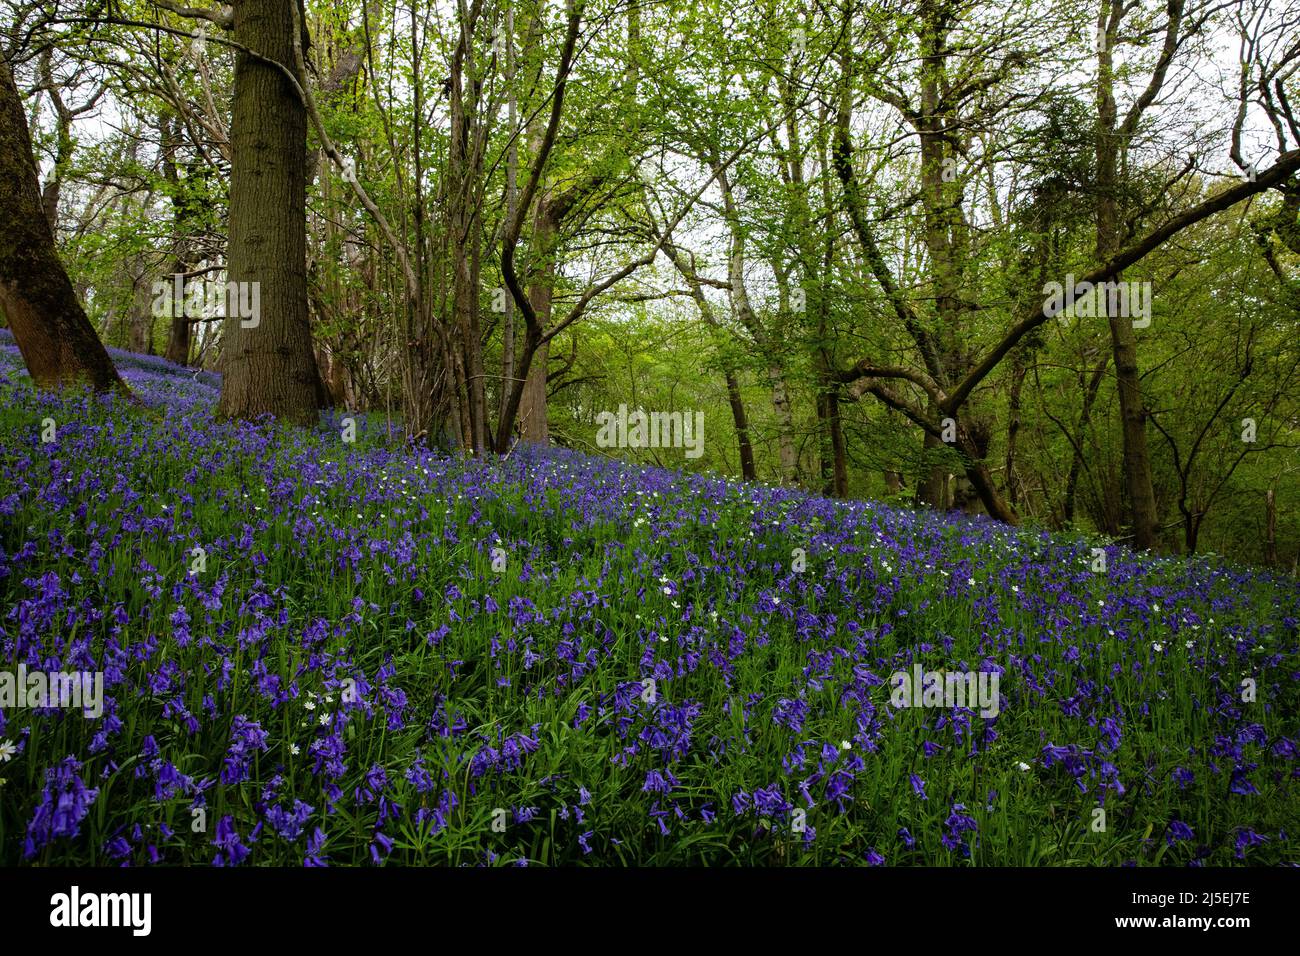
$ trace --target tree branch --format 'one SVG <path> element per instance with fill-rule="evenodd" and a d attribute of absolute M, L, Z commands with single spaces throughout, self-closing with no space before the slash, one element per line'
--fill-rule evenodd
<path fill-rule="evenodd" d="M 1174 235 L 1210 216 L 1266 189 L 1278 186 L 1300 170 L 1300 148 L 1283 154 L 1272 167 L 1258 175 L 1255 181 L 1240 183 L 1174 217 L 1139 241 L 1120 251 L 1106 263 L 1075 282 L 1076 286 L 1108 281 L 1127 267 L 1139 261 Z M 1048 302 L 1044 301 L 1020 320 L 949 395 L 941 407 L 948 415 L 960 408 L 972 392 L 1024 336 L 1056 315 L 1055 310 L 1049 314 Z M 1061 304 L 1062 312 L 1073 304 L 1072 300 Z"/>

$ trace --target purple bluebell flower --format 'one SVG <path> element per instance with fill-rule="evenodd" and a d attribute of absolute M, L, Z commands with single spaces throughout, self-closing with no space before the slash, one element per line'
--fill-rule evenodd
<path fill-rule="evenodd" d="M 909 775 L 910 783 L 915 794 L 923 800 L 928 800 L 925 789 L 926 785 L 924 780 L 914 773 Z"/>

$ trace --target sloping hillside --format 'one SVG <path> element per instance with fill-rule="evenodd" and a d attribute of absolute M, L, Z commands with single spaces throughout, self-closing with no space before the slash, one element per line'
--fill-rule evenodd
<path fill-rule="evenodd" d="M 1293 580 L 1216 564 L 1138 557 L 1121 548 L 1027 530 L 647 469 L 557 451 L 479 463 L 386 447 L 382 422 L 361 423 L 353 444 L 332 424 L 307 432 L 213 421 L 214 380 L 149 357 L 114 356 L 141 401 L 35 394 L 7 337 L 0 360 L 0 670 L 101 674 L 100 716 L 0 699 L 0 863 L 463 863 L 1266 864 L 1294 861 L 1300 697 L 1300 588 Z M 924 678 L 903 702 L 890 675 L 914 675 L 972 675 L 964 687 L 994 696 L 930 706 Z"/>

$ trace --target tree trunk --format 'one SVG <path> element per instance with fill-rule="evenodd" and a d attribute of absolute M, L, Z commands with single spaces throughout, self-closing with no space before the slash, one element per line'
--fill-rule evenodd
<path fill-rule="evenodd" d="M 749 433 L 749 425 L 737 377 L 733 371 L 727 370 L 725 374 L 729 402 L 737 435 L 742 479 L 750 481 L 757 480 L 753 451 Z"/>
<path fill-rule="evenodd" d="M 7 60 L 0 53 L 0 310 L 7 318 L 30 375 L 39 387 L 55 387 L 82 382 L 99 391 L 125 387 L 86 315 L 57 254 L 52 229 L 42 204 L 27 118 Z"/>
<path fill-rule="evenodd" d="M 227 314 L 223 334 L 223 385 L 218 412 L 223 417 L 250 419 L 267 414 L 306 426 L 318 422 L 317 399 L 323 388 L 313 354 L 308 316 L 306 259 L 305 180 L 307 118 L 305 108 L 286 76 L 280 70 L 241 52 L 236 60 L 231 132 L 231 172 L 227 277 L 242 293 L 227 297 Z M 294 64 L 293 15 L 285 0 L 239 0 L 234 5 L 234 41 L 282 64 Z M 260 304 L 256 315 L 243 320 L 232 298 Z"/>
<path fill-rule="evenodd" d="M 176 151 L 179 145 L 178 124 L 165 115 L 159 115 L 159 128 L 162 146 L 162 170 L 171 192 L 174 237 L 176 252 L 172 267 L 173 275 L 183 275 L 189 271 L 190 214 L 194 205 L 189 182 L 181 182 L 176 163 Z M 171 302 L 169 328 L 165 359 L 179 365 L 188 365 L 190 360 L 192 326 L 182 295 L 181 302 Z"/>
<path fill-rule="evenodd" d="M 742 479 L 752 481 L 757 479 L 748 419 L 734 363 L 725 354 L 720 357 L 727 389 L 727 393 L 737 437 Z M 710 302 L 704 293 L 700 277 L 694 268 L 672 243 L 666 243 L 665 252 L 688 284 L 702 318 L 711 329 L 720 332 L 719 327 Z"/>
<path fill-rule="evenodd" d="M 1136 351 L 1136 340 L 1130 318 L 1118 315 L 1118 304 L 1105 295 L 1105 307 L 1111 334 L 1121 415 L 1125 482 L 1132 522 L 1134 547 L 1145 551 L 1158 546 L 1156 502 L 1153 489 L 1152 470 L 1145 425 L 1146 418 Z M 1111 1 L 1102 4 L 1099 28 L 1104 40 L 1100 45 L 1097 96 L 1098 123 L 1096 144 L 1097 186 L 1097 253 L 1099 261 L 1106 262 L 1120 249 L 1118 182 L 1118 159 L 1122 144 L 1117 129 L 1117 111 L 1114 96 L 1113 48 L 1118 37 L 1119 17 L 1111 14 Z M 1118 274 L 1110 278 L 1116 282 L 1121 281 Z"/>
<path fill-rule="evenodd" d="M 351 407 L 348 400 L 348 387 L 347 370 L 336 351 L 332 349 L 319 349 L 316 354 L 317 363 L 327 394 L 326 399 L 327 407 L 347 408 Z"/>
<path fill-rule="evenodd" d="M 1266 516 L 1265 525 L 1264 550 L 1264 561 L 1267 566 L 1274 568 L 1277 564 L 1276 527 L 1277 514 L 1276 509 L 1275 492 L 1271 488 L 1266 492 L 1265 503 Z"/>
<path fill-rule="evenodd" d="M 772 402 L 778 429 L 779 459 L 783 484 L 793 484 L 797 478 L 798 465 L 793 433 L 793 414 L 784 370 L 779 363 L 773 363 L 769 368 L 768 373 L 772 386 Z"/>
<path fill-rule="evenodd" d="M 929 463 L 934 451 L 946 447 L 942 440 L 928 433 L 924 434 L 922 467 L 917 479 L 916 503 L 940 510 L 946 510 L 949 504 L 947 496 L 947 473 L 946 466 Z"/>
<path fill-rule="evenodd" d="M 169 322 L 168 339 L 164 358 L 175 364 L 185 366 L 190 364 L 192 329 L 191 321 L 186 312 L 185 300 L 183 296 L 180 302 L 172 302 L 172 315 Z M 189 269 L 189 265 L 178 257 L 173 263 L 173 274 L 183 274 Z"/>
<path fill-rule="evenodd" d="M 992 430 L 982 422 L 977 422 L 967 427 L 958 427 L 958 447 L 966 461 L 963 484 L 967 485 L 953 503 L 970 513 L 976 510 L 975 501 L 976 497 L 989 515 L 1003 522 L 1014 525 L 1020 523 L 1017 514 L 1000 495 L 992 474 L 985 463 Z"/>
<path fill-rule="evenodd" d="M 847 450 L 840 410 L 840 400 L 838 391 L 831 390 L 827 394 L 827 408 L 829 420 L 832 461 L 832 475 L 833 481 L 832 494 L 836 497 L 844 498 L 848 496 Z"/>
<path fill-rule="evenodd" d="M 549 444 L 549 431 L 546 374 L 549 362 L 549 342 L 545 342 L 537 348 L 527 376 L 519 414 L 524 440 L 528 442 L 543 445 Z M 539 318 L 544 314 L 539 308 L 537 312 Z M 548 301 L 550 297 L 548 288 L 545 296 Z"/>
<path fill-rule="evenodd" d="M 1023 384 L 1027 373 L 1029 356 L 1028 349 L 1023 346 L 1014 351 L 1013 364 L 1008 404 L 1007 445 L 1006 449 L 1004 477 L 1008 503 L 1013 507 L 1017 505 L 1019 498 L 1019 480 L 1016 468 L 1019 435 L 1022 425 L 1021 417 Z"/>
<path fill-rule="evenodd" d="M 44 185 L 41 194 L 42 207 L 53 232 L 57 234 L 58 222 L 58 210 L 60 202 L 62 182 L 71 160 L 73 145 L 71 134 L 73 115 L 63 101 L 51 69 L 53 47 L 45 49 L 40 58 L 39 65 L 41 82 L 45 85 L 56 115 L 56 157 L 51 173 Z"/>
<path fill-rule="evenodd" d="M 956 158 L 948 155 L 953 118 L 943 96 L 947 81 L 947 34 L 950 27 L 944 3 L 925 0 L 919 6 L 919 41 L 926 65 L 919 88 L 920 112 L 914 121 L 919 141 L 921 161 L 920 174 L 925 246 L 929 255 L 929 272 L 935 303 L 942 374 L 960 381 L 965 372 L 960 336 L 964 308 L 959 297 L 965 267 L 961 237 L 961 212 L 962 184 L 954 176 L 944 174 Z M 954 505 L 948 494 L 947 465 L 934 465 L 917 488 L 923 502 L 943 510 Z M 938 443 L 927 434 L 926 448 L 936 447 Z"/>
<path fill-rule="evenodd" d="M 131 305 L 128 322 L 128 349 L 138 354 L 153 355 L 152 339 L 153 315 L 151 307 L 153 299 L 151 277 L 147 271 L 147 264 L 142 257 L 137 264 L 141 271 L 134 276 Z"/>
<path fill-rule="evenodd" d="M 533 307 L 531 294 L 525 293 L 513 264 L 524 217 L 532 207 L 535 196 L 539 205 L 549 201 L 537 195 L 558 130 L 563 110 L 564 97 L 582 19 L 583 4 L 568 0 L 566 8 L 568 22 L 551 103 L 550 116 L 538 142 L 532 172 L 516 206 L 516 215 L 508 222 L 502 242 L 501 267 L 507 286 L 525 320 L 525 333 L 521 349 L 516 345 L 518 360 L 505 395 L 497 444 L 498 451 L 505 452 L 509 446 L 510 433 L 517 419 L 538 348 L 545 344 L 545 320 Z M 531 242 L 528 250 L 530 271 L 539 268 Z M 563 213 L 548 217 L 558 224 L 563 218 Z M 542 361 L 542 379 L 544 383 L 546 364 Z M 598 178 L 582 182 L 594 184 L 602 180 Z M 549 257 L 541 256 L 544 263 Z"/>
<path fill-rule="evenodd" d="M 1133 543 L 1137 549 L 1148 550 L 1158 546 L 1156 506 L 1152 480 L 1152 470 L 1145 425 L 1146 415 L 1142 394 L 1136 351 L 1136 340 L 1128 317 L 1112 315 L 1108 319 L 1111 331 L 1121 417 L 1124 454 L 1124 474 L 1133 528 Z"/>
<path fill-rule="evenodd" d="M 479 292 L 481 225 L 478 219 L 481 198 L 482 156 L 479 146 L 480 119 L 473 65 L 474 50 L 470 38 L 476 23 L 476 12 L 471 10 L 469 20 L 460 22 L 460 41 L 452 58 L 449 90 L 450 136 L 448 159 L 448 217 L 451 239 L 454 324 L 460 339 L 459 380 L 462 384 L 462 406 L 469 451 L 481 457 L 492 444 L 487 416 L 485 369 L 480 331 Z M 417 97 L 416 117 L 422 115 Z M 414 30 L 415 6 L 411 4 Z M 417 208 L 417 221 L 423 213 Z"/>
<path fill-rule="evenodd" d="M 1018 525 L 1019 519 L 1015 511 L 1008 506 L 998 493 L 992 475 L 982 460 L 975 460 L 973 465 L 966 469 L 966 475 L 987 514 L 1007 524 Z"/>
<path fill-rule="evenodd" d="M 509 447 L 511 435 L 504 433 L 505 423 L 502 417 L 507 404 L 507 396 L 512 388 L 516 364 L 515 339 L 516 308 L 513 298 L 502 289 L 505 310 L 503 315 L 500 401 L 498 410 L 497 447 Z M 514 13 L 512 6 L 507 6 L 505 14 L 507 129 L 516 131 L 518 119 L 518 105 L 515 78 L 516 68 L 515 64 Z M 519 159 L 518 152 L 518 137 L 512 135 L 507 148 L 506 171 L 506 222 L 513 221 L 517 212 Z"/>
<path fill-rule="evenodd" d="M 838 394 L 833 387 L 827 387 L 818 392 L 816 404 L 819 433 L 819 463 L 823 494 L 830 497 L 847 497 L 847 478 L 846 455 L 843 432 L 840 419 Z"/>
<path fill-rule="evenodd" d="M 553 305 L 553 289 L 558 226 L 551 214 L 545 196 L 539 199 L 530 250 L 535 249 L 537 258 L 533 259 L 530 251 L 530 267 L 535 270 L 529 285 L 528 297 L 543 331 L 550 325 Z M 547 389 L 546 383 L 549 364 L 549 341 L 538 345 L 527 374 L 518 415 L 523 438 L 527 442 L 544 445 L 549 444 Z"/>
<path fill-rule="evenodd" d="M 815 406 L 818 422 L 818 467 L 822 494 L 829 497 L 834 495 L 833 457 L 831 450 L 829 395 L 827 391 L 821 390 L 817 393 Z"/>

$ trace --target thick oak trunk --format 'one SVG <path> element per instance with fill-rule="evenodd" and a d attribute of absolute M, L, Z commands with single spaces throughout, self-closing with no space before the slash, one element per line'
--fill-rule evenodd
<path fill-rule="evenodd" d="M 308 316 L 306 261 L 305 182 L 307 116 L 303 103 L 282 70 L 241 52 L 236 62 L 231 134 L 232 153 L 227 268 L 229 283 L 248 284 L 250 301 L 255 283 L 261 308 L 254 318 L 242 319 L 228 297 L 223 335 L 221 416 L 248 419 L 267 414 L 304 425 L 317 422 L 317 398 L 323 392 L 314 358 Z M 293 17 L 286 0 L 240 0 L 234 6 L 234 39 L 240 44 L 282 64 L 294 64 Z"/>

